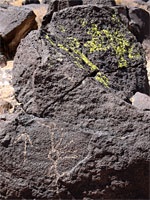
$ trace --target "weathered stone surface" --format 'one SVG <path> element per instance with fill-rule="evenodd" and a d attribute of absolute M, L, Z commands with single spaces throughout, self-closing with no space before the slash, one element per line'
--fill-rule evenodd
<path fill-rule="evenodd" d="M 50 22 L 52 18 L 53 13 L 72 6 L 83 5 L 91 4 L 102 5 L 112 6 L 116 5 L 114 0 L 106 0 L 108 1 L 104 0 L 50 0 L 49 3 L 48 13 L 47 13 L 43 19 L 43 26 L 44 26 L 49 23 L 50 23 Z M 47 1 L 46 2 L 47 4 Z"/>
<path fill-rule="evenodd" d="M 37 24 L 35 20 L 35 14 L 30 10 L 26 8 L 20 7 L 10 6 L 4 5 L 0 5 L 0 29 L 0 34 L 2 37 L 5 44 L 4 55 L 5 55 L 9 58 L 11 58 L 14 56 L 17 47 L 20 42 L 20 40 L 26 36 L 31 30 L 37 29 Z"/>
<path fill-rule="evenodd" d="M 16 97 L 19 102 L 23 104 L 24 109 L 28 112 L 39 116 L 44 115 L 51 115 L 51 110 L 49 110 L 49 106 L 59 99 L 60 99 L 82 81 L 86 76 L 91 76 L 107 88 L 128 101 L 136 91 L 147 93 L 148 91 L 148 83 L 145 64 L 145 59 L 141 45 L 137 43 L 134 37 L 121 22 L 115 13 L 115 8 L 88 6 L 80 6 L 78 7 L 73 7 L 65 10 L 65 13 L 62 11 L 55 13 L 51 22 L 46 28 L 47 33 L 40 37 L 40 32 L 38 33 L 34 32 L 24 39 L 19 47 L 15 58 L 14 69 L 13 73 L 14 77 L 13 83 L 15 88 Z M 75 74 L 77 78 L 73 78 Z"/>
<path fill-rule="evenodd" d="M 139 112 L 133 107 L 117 97 L 108 91 L 91 77 L 88 77 L 53 105 L 51 105 L 51 118 L 39 118 L 22 113 L 7 120 L 1 119 L 3 123 L 0 123 L 0 192 L 1 198 L 10 199 L 85 199 L 149 199 L 149 166 L 150 156 L 149 152 L 150 132 L 150 114 L 149 116 Z M 78 79 L 78 74 L 72 74 L 74 78 Z"/>
<path fill-rule="evenodd" d="M 81 5 L 83 4 L 83 1 L 81 0 L 52 0 L 50 1 L 49 2 L 48 13 L 44 16 L 42 24 L 43 25 L 42 28 L 43 29 L 46 24 L 47 26 L 48 22 L 49 24 L 51 20 L 54 12 L 56 12 L 66 8 L 74 6 Z"/>
<path fill-rule="evenodd" d="M 122 19 L 128 27 L 131 32 L 136 36 L 137 40 L 141 42 L 146 54 L 147 66 L 148 77 L 150 81 L 149 69 L 150 53 L 150 16 L 148 12 L 145 10 L 148 10 L 144 7 L 141 7 L 140 4 L 133 4 L 133 1 L 128 1 L 122 0 L 121 3 L 129 6 L 130 7 L 123 6 L 117 6 L 117 8 L 120 14 Z M 142 2 L 145 4 L 147 4 L 147 2 Z M 131 7 L 132 6 L 137 6 L 135 7 Z M 143 1 L 138 1 L 141 2 Z M 150 92 L 150 89 L 149 90 Z"/>
<path fill-rule="evenodd" d="M 145 58 L 140 44 L 136 42 L 135 38 L 120 21 L 115 8 L 90 6 L 80 6 L 60 11 L 54 14 L 51 23 L 45 27 L 46 33 L 42 31 L 32 31 L 19 45 L 14 64 L 13 79 L 17 99 L 22 103 L 23 111 L 8 115 L 0 115 L 0 199 L 82 199 L 86 200 L 99 199 L 149 199 L 149 175 L 150 149 L 149 145 L 150 139 L 150 115 L 138 110 L 123 100 L 128 98 L 138 90 L 146 91 L 146 81 Z M 124 54 L 115 52 L 116 46 L 122 49 Z M 131 51 L 133 46 L 135 51 Z"/>

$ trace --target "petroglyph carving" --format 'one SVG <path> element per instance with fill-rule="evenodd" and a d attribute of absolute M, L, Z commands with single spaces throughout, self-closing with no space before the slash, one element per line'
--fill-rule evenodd
<path fill-rule="evenodd" d="M 74 144 L 73 140 L 67 141 L 66 140 L 66 144 L 63 144 L 64 139 L 66 135 L 67 134 L 61 133 L 59 133 L 60 136 L 57 142 L 55 139 L 55 136 L 56 132 L 54 131 L 58 130 L 55 123 L 51 122 L 49 124 L 45 124 L 40 122 L 37 122 L 41 125 L 47 128 L 48 128 L 50 136 L 50 147 L 48 155 L 48 158 L 52 164 L 53 165 L 49 167 L 48 172 L 48 176 L 50 176 L 50 174 L 55 174 L 55 181 L 57 189 L 57 193 L 58 191 L 58 179 L 65 174 L 67 174 L 67 172 L 60 172 L 59 169 L 59 163 L 61 163 L 61 161 L 68 160 L 77 159 L 78 157 L 79 156 L 75 155 L 77 152 L 78 151 L 71 148 L 69 147 Z M 61 132 L 64 130 L 62 129 L 59 131 Z"/>
<path fill-rule="evenodd" d="M 14 144 L 18 143 L 19 141 L 23 141 L 24 143 L 24 149 L 23 154 L 24 162 L 25 164 L 27 153 L 27 144 L 31 145 L 32 146 L 33 146 L 32 143 L 30 136 L 26 133 L 21 133 L 23 134 L 20 134 L 16 140 L 15 139 Z"/>

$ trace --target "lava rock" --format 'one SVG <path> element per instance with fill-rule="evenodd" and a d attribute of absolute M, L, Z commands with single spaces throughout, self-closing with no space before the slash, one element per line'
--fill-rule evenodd
<path fill-rule="evenodd" d="M 37 29 L 37 24 L 35 20 L 35 14 L 29 9 L 21 7 L 10 6 L 6 5 L 0 5 L 0 11 L 1 15 L 0 20 L 0 35 L 3 39 L 3 51 L 2 53 L 9 59 L 14 57 L 16 50 L 17 47 L 20 42 L 20 40 L 26 36 L 31 30 Z"/>
<path fill-rule="evenodd" d="M 51 117 L 47 118 L 39 118 L 32 115 L 28 115 L 23 112 L 13 116 L 7 120 L 0 124 L 0 195 L 1 199 L 89 199 L 149 199 L 149 168 L 150 156 L 149 152 L 150 132 L 150 116 L 138 111 L 133 107 L 111 93 L 91 77 L 86 77 L 82 82 L 75 87 L 62 98 L 51 105 Z M 72 74 L 72 77 L 68 76 L 68 79 L 78 78 L 78 74 Z M 68 75 L 67 71 L 63 73 Z"/>
<path fill-rule="evenodd" d="M 0 199 L 7 199 L 95 199 L 149 199 L 149 175 L 150 149 L 149 145 L 150 139 L 150 115 L 137 109 L 120 97 L 129 98 L 134 92 L 145 88 L 146 80 L 145 60 L 141 44 L 136 42 L 135 38 L 121 21 L 116 12 L 116 8 L 91 6 L 87 5 L 74 7 L 54 13 L 50 24 L 45 27 L 46 33 L 42 30 L 31 32 L 20 44 L 15 57 L 13 73 L 13 82 L 17 99 L 22 104 L 23 109 L 7 118 L 7 116 L 0 117 L 0 139 Z M 129 51 L 119 55 L 115 50 L 116 46 L 122 48 L 124 44 Z M 136 45 L 135 52 L 130 50 Z M 116 43 L 119 39 L 121 44 Z"/>
<path fill-rule="evenodd" d="M 49 3 L 48 11 L 46 15 L 44 17 L 42 23 L 42 30 L 46 24 L 50 23 L 50 22 L 52 18 L 53 13 L 69 7 L 74 6 L 81 5 L 83 4 L 82 0 L 51 0 Z"/>
<path fill-rule="evenodd" d="M 116 8 L 89 6 L 84 6 L 74 7 L 66 9 L 64 14 L 63 10 L 54 14 L 51 23 L 46 26 L 46 32 L 33 32 L 26 37 L 21 43 L 15 57 L 13 72 L 13 82 L 16 97 L 20 103 L 22 103 L 25 111 L 39 116 L 44 116 L 51 115 L 50 105 L 53 105 L 57 100 L 62 98 L 65 94 L 81 82 L 85 77 L 90 76 L 109 90 L 115 93 L 123 99 L 129 102 L 129 100 L 137 91 L 145 93 L 148 93 L 148 82 L 145 61 L 144 52 L 140 43 L 137 43 L 135 38 L 122 22 L 116 13 Z"/>

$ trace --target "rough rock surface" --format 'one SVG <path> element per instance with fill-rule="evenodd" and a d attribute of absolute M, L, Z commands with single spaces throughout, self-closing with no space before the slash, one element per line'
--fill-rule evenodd
<path fill-rule="evenodd" d="M 128 199 L 149 199 L 149 166 L 150 156 L 149 152 L 150 116 L 138 111 L 133 107 L 114 95 L 108 91 L 91 77 L 87 77 L 81 83 L 50 107 L 51 111 L 51 118 L 39 118 L 22 113 L 17 116 L 13 115 L 11 120 L 4 120 L 0 125 L 0 185 L 0 192 L 1 198 L 12 199 L 20 198 L 31 199 Z M 78 80 L 78 74 L 64 71 L 70 80 Z M 74 65 L 72 70 L 76 70 Z"/>
<path fill-rule="evenodd" d="M 17 47 L 20 42 L 20 40 L 24 37 L 32 30 L 37 29 L 37 24 L 35 20 L 35 14 L 29 9 L 21 7 L 10 6 L 6 5 L 0 5 L 0 34 L 2 37 L 5 44 L 4 52 L 3 52 L 8 58 L 12 58 L 14 56 Z"/>
<path fill-rule="evenodd" d="M 146 65 L 147 71 L 149 82 L 149 86 L 150 86 L 150 64 L 149 66 L 150 60 L 150 16 L 148 12 L 146 11 L 150 11 L 150 1 L 144 1 L 140 0 L 136 1 L 132 0 L 116 0 L 116 3 L 120 3 L 124 6 L 120 6 L 118 9 L 121 14 L 122 19 L 128 26 L 131 32 L 136 36 L 137 40 L 141 42 L 146 54 L 147 66 Z M 128 6 L 129 7 L 124 7 L 126 6 L 124 5 Z M 149 87 L 149 91 L 150 91 L 150 87 Z M 135 7 L 132 7 L 133 6 Z"/>
<path fill-rule="evenodd" d="M 135 38 L 120 21 L 115 8 L 90 6 L 81 6 L 67 9 L 54 14 L 51 23 L 46 26 L 47 33 L 40 31 L 33 31 L 19 45 L 15 60 L 13 73 L 16 96 L 22 104 L 23 110 L 13 114 L 0 116 L 0 199 L 81 199 L 85 200 L 100 199 L 149 199 L 149 175 L 150 149 L 149 145 L 150 139 L 150 116 L 138 110 L 119 97 L 129 98 L 135 91 L 146 90 L 146 74 L 143 51 L 140 44 L 136 42 Z M 114 51 L 115 44 L 120 48 L 128 48 L 130 53 L 119 54 Z M 131 52 L 132 44 L 136 45 L 135 51 Z M 116 42 L 120 40 L 120 45 Z"/>
<path fill-rule="evenodd" d="M 42 36 L 44 40 L 39 37 L 37 33 L 33 33 L 28 37 L 24 39 L 19 47 L 15 58 L 14 71 L 14 79 L 13 81 L 15 89 L 16 97 L 20 103 L 22 103 L 25 110 L 29 113 L 33 113 L 40 116 L 46 113 L 51 113 L 48 109 L 49 105 L 52 104 L 59 99 L 83 80 L 87 76 L 92 76 L 111 90 L 115 92 L 124 99 L 128 100 L 136 91 L 147 93 L 148 91 L 148 82 L 146 68 L 144 63 L 145 59 L 141 45 L 137 43 L 134 37 L 121 22 L 115 13 L 115 8 L 88 6 L 79 6 L 66 9 L 64 14 L 63 10 L 55 14 L 50 24 L 46 26 L 47 33 Z M 78 74 L 78 80 L 74 81 L 69 74 Z M 25 81 L 27 85 L 23 85 Z M 22 55 L 24 51 L 24 57 Z"/>
<path fill-rule="evenodd" d="M 51 0 L 50 2 L 49 0 L 49 5 L 47 14 L 44 16 L 42 24 L 43 25 L 42 28 L 43 29 L 46 24 L 50 23 L 51 20 L 54 12 L 56 12 L 66 8 L 74 6 L 81 5 L 83 4 L 82 0 L 75 0 L 77 1 L 71 0 Z"/>

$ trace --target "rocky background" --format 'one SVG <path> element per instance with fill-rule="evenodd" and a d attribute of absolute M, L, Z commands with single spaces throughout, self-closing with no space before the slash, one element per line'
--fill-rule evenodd
<path fill-rule="evenodd" d="M 17 0 L 1 0 L 0 9 L 0 199 L 81 199 L 85 200 L 100 199 L 150 199 L 149 183 L 150 177 L 149 167 L 150 157 L 150 47 L 150 1 L 137 0 L 131 1 L 123 0 L 42 0 L 27 0 L 23 1 Z"/>

